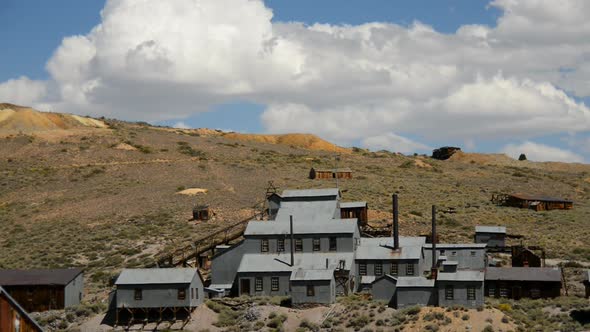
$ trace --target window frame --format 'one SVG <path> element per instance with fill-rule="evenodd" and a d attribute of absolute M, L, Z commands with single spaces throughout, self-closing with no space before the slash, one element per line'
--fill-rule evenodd
<path fill-rule="evenodd" d="M 134 291 L 134 300 L 137 301 L 141 301 L 143 299 L 142 290 L 141 288 L 135 288 Z"/>
<path fill-rule="evenodd" d="M 261 252 L 269 252 L 270 245 L 269 244 L 269 239 L 261 239 Z"/>
<path fill-rule="evenodd" d="M 474 286 L 468 286 L 467 289 L 467 300 L 476 300 L 477 298 L 476 291 L 476 287 Z"/>
<path fill-rule="evenodd" d="M 315 251 L 321 251 L 321 239 L 319 238 L 313 238 L 312 241 L 312 250 Z"/>
<path fill-rule="evenodd" d="M 382 276 L 383 274 L 383 264 L 380 262 L 376 262 L 374 265 L 374 275 L 377 276 Z"/>
<path fill-rule="evenodd" d="M 337 237 L 330 237 L 329 240 L 329 251 L 337 251 Z"/>
<path fill-rule="evenodd" d="M 260 292 L 258 291 L 263 291 L 263 278 L 261 277 L 255 277 L 255 291 Z"/>
<path fill-rule="evenodd" d="M 311 297 L 315 296 L 315 286 L 313 285 L 306 285 L 306 295 L 307 297 Z"/>
<path fill-rule="evenodd" d="M 359 264 L 359 275 L 362 276 L 366 276 L 367 274 L 367 263 L 362 262 L 360 263 Z"/>
<path fill-rule="evenodd" d="M 446 285 L 445 288 L 445 300 L 454 300 L 454 286 L 452 285 Z"/>
<path fill-rule="evenodd" d="M 303 250 L 303 239 L 301 238 L 295 238 L 295 245 L 294 245 L 296 253 L 297 252 L 302 252 Z"/>
<path fill-rule="evenodd" d="M 394 276 L 398 276 L 399 274 L 399 263 L 395 262 L 392 262 L 390 268 L 390 274 Z"/>
<path fill-rule="evenodd" d="M 285 239 L 283 238 L 277 240 L 277 252 L 284 252 L 285 250 Z"/>
<path fill-rule="evenodd" d="M 178 288 L 177 291 L 177 299 L 180 300 L 186 300 L 186 289 L 184 288 Z"/>
<path fill-rule="evenodd" d="M 279 277 L 271 277 L 271 291 L 279 291 L 280 285 L 279 281 Z"/>
<path fill-rule="evenodd" d="M 414 264 L 409 263 L 407 264 L 406 265 L 406 276 L 414 276 L 415 274 Z"/>

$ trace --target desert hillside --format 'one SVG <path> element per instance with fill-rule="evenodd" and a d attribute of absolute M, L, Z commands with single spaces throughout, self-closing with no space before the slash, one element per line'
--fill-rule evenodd
<path fill-rule="evenodd" d="M 0 268 L 68 267 L 79 266 L 86 270 L 86 302 L 103 303 L 107 297 L 109 280 L 123 267 L 140 267 L 153 264 L 158 253 L 171 251 L 253 215 L 260 208 L 270 180 L 281 190 L 288 188 L 323 188 L 336 186 L 332 180 L 308 180 L 309 168 L 333 166 L 335 152 L 303 148 L 293 142 L 298 140 L 265 139 L 240 139 L 228 134 L 201 134 L 193 130 L 153 127 L 146 124 L 104 119 L 105 129 L 82 131 L 75 129 L 59 129 L 71 133 L 56 140 L 50 140 L 34 132 L 20 131 L 0 139 L 0 253 Z M 400 235 L 419 235 L 429 231 L 431 204 L 439 206 L 439 231 L 442 242 L 472 242 L 474 225 L 506 225 L 509 233 L 524 235 L 523 243 L 545 247 L 547 257 L 554 262 L 572 260 L 579 264 L 590 263 L 590 229 L 587 217 L 590 213 L 590 180 L 590 165 L 553 163 L 518 162 L 487 155 L 460 155 L 445 161 L 419 156 L 405 156 L 390 151 L 372 152 L 356 148 L 341 154 L 340 166 L 353 169 L 353 179 L 338 181 L 346 201 L 363 200 L 369 203 L 371 223 L 386 225 L 391 219 L 391 193 L 398 193 L 400 198 Z M 513 192 L 542 193 L 569 198 L 575 201 L 573 210 L 540 212 L 497 206 L 490 201 L 492 193 Z M 216 212 L 213 220 L 201 223 L 190 222 L 193 205 L 207 204 Z M 570 294 L 580 294 L 579 269 L 566 269 Z M 304 137 L 300 140 L 306 148 L 315 142 Z M 13 111 L 1 120 L 0 125 L 22 109 Z M 442 212 L 452 207 L 456 213 Z"/>
<path fill-rule="evenodd" d="M 304 149 L 328 151 L 340 153 L 350 153 L 351 150 L 337 146 L 314 135 L 308 134 L 293 134 L 271 135 L 249 134 L 233 133 L 229 133 L 224 135 L 225 138 L 245 141 L 265 143 L 286 145 Z"/>
<path fill-rule="evenodd" d="M 102 121 L 87 117 L 82 117 L 77 115 L 45 112 L 41 112 L 31 108 L 5 103 L 0 103 L 0 135 L 4 136 L 17 133 L 42 133 L 50 131 L 69 131 L 79 129 L 104 129 L 108 126 Z"/>

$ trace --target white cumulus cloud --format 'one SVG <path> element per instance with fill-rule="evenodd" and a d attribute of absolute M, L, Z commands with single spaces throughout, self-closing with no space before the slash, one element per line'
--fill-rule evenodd
<path fill-rule="evenodd" d="M 526 141 L 520 144 L 507 144 L 502 150 L 502 152 L 516 159 L 523 153 L 525 154 L 528 160 L 537 161 L 548 161 L 571 162 L 584 162 L 584 158 L 580 155 L 568 150 L 537 143 L 530 141 Z"/>
<path fill-rule="evenodd" d="M 432 150 L 432 148 L 426 145 L 392 133 L 387 133 L 382 135 L 368 137 L 362 140 L 362 143 L 364 146 L 374 150 L 379 150 L 384 149 L 386 150 L 404 153 L 423 152 Z"/>

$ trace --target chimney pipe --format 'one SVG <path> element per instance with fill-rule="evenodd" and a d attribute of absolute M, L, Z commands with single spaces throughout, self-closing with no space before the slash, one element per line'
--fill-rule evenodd
<path fill-rule="evenodd" d="M 329 265 L 329 260 L 330 259 L 326 258 L 326 269 L 328 269 Z"/>
<path fill-rule="evenodd" d="M 291 214 L 290 219 L 290 246 L 291 262 L 291 266 L 294 266 L 294 245 L 295 247 L 294 241 L 293 222 L 293 217 Z"/>
<path fill-rule="evenodd" d="M 393 197 L 393 249 L 398 251 L 399 247 L 399 219 L 398 200 L 398 196 L 397 194 L 393 194 L 392 199 Z"/>
<path fill-rule="evenodd" d="M 431 274 L 434 280 L 435 278 L 436 280 L 437 268 L 437 255 L 436 244 L 437 240 L 436 223 L 436 206 L 432 204 L 432 229 L 431 233 L 432 251 L 432 266 Z"/>

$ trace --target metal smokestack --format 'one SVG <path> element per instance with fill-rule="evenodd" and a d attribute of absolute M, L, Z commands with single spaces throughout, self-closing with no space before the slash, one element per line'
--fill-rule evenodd
<path fill-rule="evenodd" d="M 434 280 L 435 278 L 436 280 L 437 268 L 437 257 L 436 244 L 437 240 L 436 225 L 436 206 L 432 204 L 432 229 L 431 233 L 432 251 L 432 267 L 431 274 Z"/>
<path fill-rule="evenodd" d="M 295 247 L 294 241 L 293 222 L 293 217 L 291 214 L 290 219 L 290 250 L 291 262 L 290 260 L 291 266 L 294 266 L 294 245 Z"/>
<path fill-rule="evenodd" d="M 392 199 L 393 197 L 393 249 L 398 251 L 399 247 L 399 219 L 398 200 L 398 196 L 397 194 L 393 194 Z"/>

